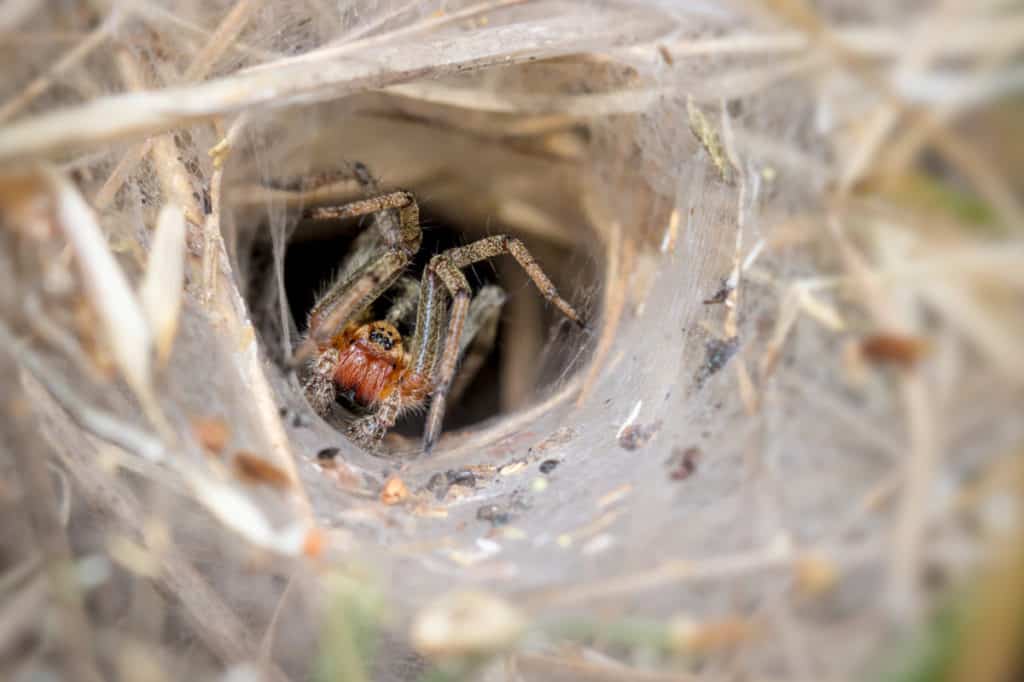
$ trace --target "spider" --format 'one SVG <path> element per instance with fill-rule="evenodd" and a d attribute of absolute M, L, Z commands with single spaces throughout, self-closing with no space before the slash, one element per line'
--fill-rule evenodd
<path fill-rule="evenodd" d="M 303 391 L 314 410 L 325 417 L 340 393 L 369 412 L 346 428 L 351 438 L 368 447 L 380 441 L 402 414 L 430 405 L 423 437 L 423 452 L 430 453 L 440 434 L 447 400 L 465 387 L 464 375 L 471 375 L 482 360 L 480 349 L 492 343 L 505 293 L 494 285 L 483 287 L 474 298 L 462 268 L 506 253 L 513 256 L 547 300 L 578 326 L 584 326 L 580 315 L 560 294 L 520 240 L 506 235 L 494 235 L 432 256 L 418 283 L 403 273 L 421 247 L 422 238 L 417 201 L 408 191 L 395 191 L 337 206 L 313 208 L 303 212 L 307 220 L 335 220 L 376 214 L 375 225 L 356 237 L 351 256 L 309 313 L 306 339 L 295 352 L 295 360 L 309 360 L 310 374 Z M 373 319 L 372 306 L 377 299 L 393 288 L 399 291 L 384 319 Z M 411 342 L 401 336 L 398 326 L 416 316 Z M 463 375 L 453 387 L 457 365 L 464 358 Z"/>

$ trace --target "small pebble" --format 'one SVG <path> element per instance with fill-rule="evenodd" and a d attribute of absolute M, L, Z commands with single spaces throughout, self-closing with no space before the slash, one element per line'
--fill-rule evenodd
<path fill-rule="evenodd" d="M 621 430 L 618 439 L 619 445 L 624 449 L 631 451 L 636 450 L 646 445 L 654 436 L 658 431 L 662 424 L 661 419 L 651 424 L 635 424 L 628 426 Z"/>
<path fill-rule="evenodd" d="M 673 449 L 672 453 L 667 463 L 669 470 L 670 479 L 679 481 L 687 479 L 696 472 L 698 462 L 702 456 L 701 450 L 694 446 L 685 449 L 677 448 Z"/>
<path fill-rule="evenodd" d="M 558 466 L 560 462 L 558 460 L 550 459 L 541 463 L 539 469 L 542 474 L 549 474 Z"/>
<path fill-rule="evenodd" d="M 322 449 L 317 452 L 317 459 L 322 462 L 332 460 L 337 456 L 339 452 L 339 448 L 335 447 L 328 447 Z"/>
<path fill-rule="evenodd" d="M 445 474 L 435 473 L 428 481 L 425 487 L 429 491 L 433 492 L 436 499 L 440 500 L 443 499 L 448 489 L 448 485 Z"/>
<path fill-rule="evenodd" d="M 387 505 L 393 505 L 403 501 L 409 496 L 408 490 L 401 478 L 395 476 L 386 481 L 380 495 L 380 500 Z"/>
<path fill-rule="evenodd" d="M 493 505 L 485 505 L 478 508 L 476 516 L 478 520 L 487 521 L 496 526 L 508 523 L 510 515 L 499 506 Z"/>
<path fill-rule="evenodd" d="M 457 485 L 471 487 L 475 487 L 476 483 L 476 476 L 472 471 L 466 470 L 462 470 L 456 471 L 450 470 L 446 472 L 447 481 L 452 485 Z"/>

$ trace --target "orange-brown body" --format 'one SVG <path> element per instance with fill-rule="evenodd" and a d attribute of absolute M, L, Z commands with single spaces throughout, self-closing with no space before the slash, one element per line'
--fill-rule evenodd
<path fill-rule="evenodd" d="M 423 402 L 427 394 L 428 384 L 425 378 L 411 371 L 409 356 L 404 350 L 401 336 L 392 324 L 382 321 L 365 324 L 349 324 L 341 334 L 333 338 L 331 344 L 339 353 L 332 377 L 336 385 L 345 392 L 350 392 L 356 401 L 365 407 L 373 407 L 391 397 L 398 390 L 397 401 L 405 409 L 416 406 Z"/>

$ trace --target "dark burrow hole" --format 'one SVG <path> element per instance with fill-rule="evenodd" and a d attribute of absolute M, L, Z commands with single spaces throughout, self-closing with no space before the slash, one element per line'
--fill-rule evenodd
<path fill-rule="evenodd" d="M 449 404 L 444 419 L 444 431 L 465 428 L 508 411 L 507 383 L 510 366 L 506 355 L 510 344 L 527 344 L 540 350 L 534 366 L 529 368 L 534 381 L 515 409 L 535 401 L 544 391 L 582 366 L 584 335 L 542 299 L 535 287 L 519 272 L 512 256 L 504 255 L 463 269 L 475 295 L 484 285 L 498 284 L 508 295 L 499 323 L 496 341 L 485 362 L 457 402 Z M 418 280 L 427 261 L 436 254 L 491 234 L 507 233 L 521 238 L 564 296 L 579 308 L 584 308 L 580 285 L 592 276 L 594 265 L 591 255 L 532 235 L 522 235 L 508 225 L 462 226 L 420 200 L 420 210 L 423 239 L 422 247 L 406 273 Z M 288 307 L 300 333 L 305 333 L 307 316 L 316 299 L 330 283 L 351 250 L 355 237 L 364 229 L 374 229 L 370 216 L 361 219 L 299 226 L 287 247 L 284 263 L 284 283 Z M 538 322 L 524 329 L 510 320 L 510 303 L 521 296 L 537 297 L 540 311 Z M 404 415 L 392 432 L 417 439 L 422 433 L 425 413 Z M 271 245 L 268 241 L 254 243 L 250 262 L 254 272 L 270 271 Z M 374 318 L 382 320 L 394 297 L 393 289 L 374 304 Z M 358 413 L 358 408 L 340 398 L 338 414 Z M 408 351 L 414 331 L 411 324 L 400 328 Z M 257 276 L 264 288 L 274 278 Z"/>

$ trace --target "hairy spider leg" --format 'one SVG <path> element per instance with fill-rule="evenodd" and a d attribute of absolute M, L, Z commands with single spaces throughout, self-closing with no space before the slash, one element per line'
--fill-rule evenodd
<path fill-rule="evenodd" d="M 489 285 L 480 289 L 471 301 L 460 343 L 458 368 L 448 395 L 449 401 L 456 403 L 469 386 L 484 363 L 494 346 L 502 309 L 507 297 L 503 289 L 495 285 Z"/>
<path fill-rule="evenodd" d="M 429 394 L 441 339 L 444 332 L 444 322 L 446 311 L 445 286 L 436 273 L 425 270 L 419 288 L 419 298 L 416 311 L 416 324 L 410 352 L 411 358 L 409 370 L 397 389 L 378 406 L 373 414 L 357 420 L 351 424 L 347 431 L 350 436 L 359 442 L 370 443 L 380 439 L 396 422 L 401 413 L 410 405 L 420 406 Z"/>
<path fill-rule="evenodd" d="M 414 319 L 416 311 L 420 287 L 420 283 L 412 277 L 403 275 L 399 278 L 394 286 L 397 291 L 386 314 L 386 321 L 397 327 Z"/>
<path fill-rule="evenodd" d="M 312 310 L 309 317 L 309 336 L 293 354 L 293 363 L 298 364 L 310 356 L 342 329 L 393 284 L 418 251 L 422 240 L 418 206 L 411 192 L 398 191 L 376 197 L 352 202 L 339 207 L 321 207 L 305 211 L 305 217 L 312 220 L 325 220 L 351 218 L 397 208 L 399 212 L 399 224 L 386 220 L 375 221 L 375 225 L 383 234 L 384 248 L 381 254 L 358 268 L 347 278 L 339 278 Z"/>
<path fill-rule="evenodd" d="M 434 275 L 442 281 L 452 298 L 443 350 L 434 378 L 434 387 L 423 440 L 424 453 L 429 453 L 433 448 L 440 434 L 448 394 L 458 361 L 461 337 L 466 321 L 471 295 L 469 284 L 461 269 L 474 263 L 505 254 L 512 255 L 548 301 L 554 305 L 568 318 L 582 327 L 582 318 L 568 302 L 559 295 L 556 288 L 520 240 L 506 235 L 496 235 L 481 239 L 468 245 L 450 249 L 432 258 L 425 271 L 424 284 Z"/>

